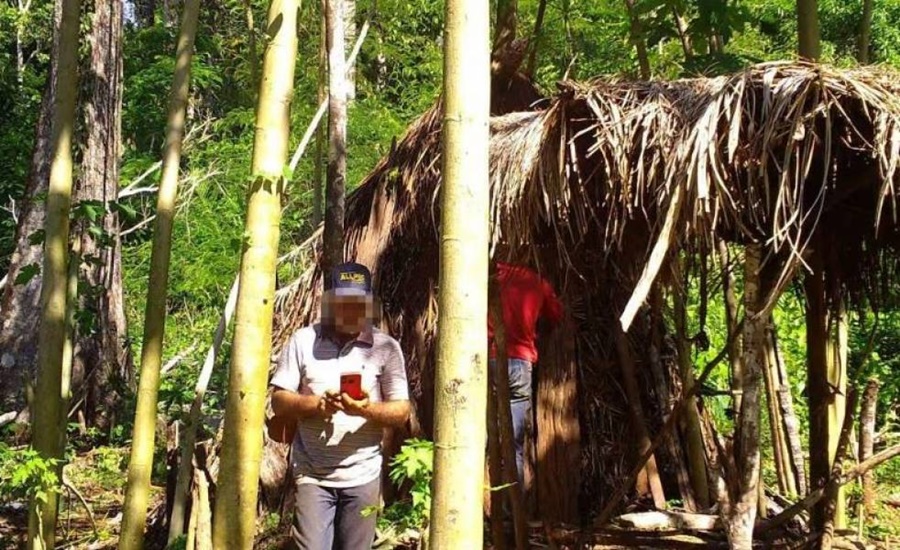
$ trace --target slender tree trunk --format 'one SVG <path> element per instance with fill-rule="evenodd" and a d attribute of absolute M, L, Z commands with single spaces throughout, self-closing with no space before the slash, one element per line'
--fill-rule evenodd
<path fill-rule="evenodd" d="M 447 0 L 445 6 L 443 131 L 439 303 L 442 328 L 438 335 L 435 383 L 435 456 L 429 543 L 431 548 L 481 548 L 483 544 L 481 493 L 483 485 L 487 368 L 487 315 L 488 247 L 490 66 L 489 4 L 478 0 Z"/>
<path fill-rule="evenodd" d="M 0 409 L 22 411 L 26 401 L 26 387 L 31 387 L 37 371 L 38 336 L 41 317 L 33 313 L 41 308 L 40 299 L 42 276 L 39 269 L 44 260 L 42 240 L 34 238 L 40 235 L 45 223 L 45 203 L 38 198 L 47 194 L 52 161 L 52 126 L 56 101 L 58 64 L 60 53 L 58 32 L 54 32 L 48 78 L 42 98 L 36 129 L 29 176 L 16 230 L 15 247 L 6 276 L 7 283 L 0 293 Z M 54 0 L 54 31 L 60 28 L 63 6 L 62 0 Z M 28 270 L 35 272 L 29 276 Z"/>
<path fill-rule="evenodd" d="M 114 207 L 118 195 L 121 146 L 122 66 L 122 0 L 95 0 L 91 36 L 90 81 L 90 98 L 86 106 L 85 121 L 87 140 L 80 178 L 75 195 L 77 203 L 93 203 L 101 213 L 97 219 L 81 218 L 77 225 L 84 258 L 80 277 L 86 291 L 81 292 L 79 310 L 93 319 L 93 327 L 79 326 L 73 372 L 75 386 L 83 385 L 85 396 L 85 414 L 88 424 L 106 431 L 115 424 L 115 417 L 131 376 L 130 354 L 127 347 L 118 216 Z M 100 229 L 99 237 L 91 229 Z"/>
<path fill-rule="evenodd" d="M 873 455 L 876 426 L 876 418 L 879 383 L 876 379 L 870 379 L 866 386 L 862 401 L 860 425 L 860 435 L 859 462 L 864 462 Z M 863 511 L 864 517 L 869 517 L 874 510 L 877 494 L 873 473 L 866 473 L 862 478 L 863 494 Z"/>
<path fill-rule="evenodd" d="M 801 441 L 800 424 L 794 412 L 790 381 L 787 371 L 778 346 L 777 332 L 773 325 L 770 337 L 778 374 L 779 396 L 780 413 L 782 418 L 784 431 L 789 451 L 789 460 L 798 495 L 807 494 L 807 480 L 804 455 Z"/>
<path fill-rule="evenodd" d="M 356 21 L 357 9 L 356 0 L 342 0 L 343 4 L 343 8 L 342 19 L 344 23 L 343 29 L 344 33 L 344 49 L 342 53 L 343 58 L 346 59 L 348 54 L 352 49 L 356 40 L 358 34 Z M 356 69 L 354 65 L 345 63 L 345 69 L 346 79 L 345 83 L 346 95 L 348 101 L 352 101 L 356 96 Z"/>
<path fill-rule="evenodd" d="M 347 98 L 344 50 L 344 29 L 343 8 L 344 0 L 326 0 L 326 19 L 329 74 L 329 142 L 326 190 L 326 200 L 325 223 L 323 239 L 324 245 L 323 272 L 328 273 L 332 267 L 342 262 L 344 258 L 343 242 L 346 165 Z"/>
<path fill-rule="evenodd" d="M 842 425 L 829 478 L 829 484 L 825 489 L 825 497 L 823 502 L 825 511 L 825 522 L 820 545 L 820 550 L 831 550 L 834 540 L 835 530 L 841 528 L 839 515 L 842 501 L 845 497 L 841 496 L 843 485 L 830 483 L 833 480 L 840 480 L 843 470 L 843 462 L 848 456 L 857 396 L 856 389 L 851 387 L 848 394 L 844 400 L 845 409 L 842 421 Z"/>
<path fill-rule="evenodd" d="M 63 0 L 58 36 L 58 68 L 50 145 L 52 162 L 46 206 L 43 278 L 38 356 L 38 375 L 35 404 L 33 410 L 32 445 L 42 458 L 59 461 L 55 472 L 60 476 L 65 444 L 65 433 L 61 428 L 61 418 L 66 408 L 63 379 L 63 357 L 67 330 L 66 323 L 68 279 L 67 275 L 69 216 L 73 176 L 72 152 L 77 84 L 77 61 L 80 0 Z M 54 548 L 56 522 L 58 510 L 58 494 L 50 491 L 42 502 L 30 502 L 28 548 L 34 550 Z"/>
<path fill-rule="evenodd" d="M 697 401 L 696 397 L 691 397 L 687 406 L 686 413 L 681 424 L 685 437 L 691 481 L 697 501 L 697 505 L 702 509 L 708 509 L 710 505 L 710 490 L 706 456 Z M 675 323 L 676 327 L 676 344 L 678 352 L 679 368 L 683 383 L 682 391 L 684 395 L 688 395 L 695 383 L 694 379 L 693 364 L 690 355 L 690 345 L 686 337 L 687 325 L 687 314 L 684 295 L 676 289 L 673 293 Z M 680 265 L 677 258 L 672 261 L 675 270 L 674 277 L 676 281 L 682 281 Z"/>
<path fill-rule="evenodd" d="M 720 492 L 720 505 L 722 518 L 731 548 L 748 549 L 752 547 L 753 531 L 758 509 L 760 470 L 760 451 L 759 447 L 760 423 L 760 382 L 765 361 L 765 319 L 762 310 L 765 293 L 760 287 L 761 245 L 755 244 L 746 246 L 745 257 L 744 298 L 746 317 L 744 325 L 743 367 L 742 374 L 744 392 L 739 416 L 735 419 L 735 432 L 732 456 L 723 458 L 731 471 L 725 477 L 725 490 Z"/>
<path fill-rule="evenodd" d="M 828 315 L 826 302 L 825 277 L 821 255 L 819 248 L 811 260 L 812 273 L 807 275 L 804 282 L 807 303 L 806 316 L 809 417 L 809 453 L 810 475 L 809 486 L 810 490 L 824 486 L 828 479 L 830 471 L 828 404 L 832 394 L 828 385 L 828 349 L 829 345 L 828 330 Z M 824 525 L 823 508 L 818 504 L 812 511 L 812 528 L 820 530 Z"/>
<path fill-rule="evenodd" d="M 650 448 L 651 442 L 647 430 L 642 408 L 636 370 L 627 335 L 622 330 L 617 323 L 616 334 L 616 345 L 631 417 L 631 428 L 634 434 L 637 456 L 643 456 Z M 662 510 L 666 508 L 666 500 L 659 474 L 655 456 L 651 456 L 645 466 L 646 475 L 648 479 L 651 493 L 656 508 Z"/>
<path fill-rule="evenodd" d="M 530 78 L 535 75 L 537 54 L 542 36 L 544 19 L 546 10 L 547 0 L 540 0 L 536 17 L 534 29 L 532 36 L 529 56 L 525 70 L 525 74 Z"/>
<path fill-rule="evenodd" d="M 641 79 L 645 80 L 649 80 L 651 76 L 651 70 L 647 48 L 639 15 L 636 11 L 636 0 L 624 0 L 630 21 L 630 39 L 636 51 L 638 59 Z"/>
<path fill-rule="evenodd" d="M 270 354 L 275 282 L 275 274 L 285 165 L 287 160 L 290 129 L 290 104 L 294 83 L 294 72 L 297 49 L 297 26 L 298 0 L 273 0 L 268 13 L 268 34 L 271 38 L 265 52 L 254 143 L 252 170 L 254 179 L 251 185 L 242 259 L 225 415 L 223 440 L 214 517 L 213 548 L 250 549 L 255 534 L 257 491 L 263 442 L 264 411 Z"/>
<path fill-rule="evenodd" d="M 23 92 L 24 84 L 25 63 L 23 37 L 23 32 L 25 28 L 25 20 L 31 8 L 32 0 L 27 0 L 24 2 L 21 0 L 17 0 L 17 7 L 19 20 L 16 25 L 16 73 L 19 92 Z"/>
<path fill-rule="evenodd" d="M 801 58 L 811 61 L 818 61 L 821 54 L 820 39 L 820 30 L 819 25 L 817 0 L 797 0 L 798 42 L 798 53 Z"/>
<path fill-rule="evenodd" d="M 862 19 L 859 32 L 857 46 L 857 58 L 860 64 L 868 64 L 870 61 L 871 39 L 871 32 L 873 16 L 873 0 L 863 0 L 863 8 Z"/>
<path fill-rule="evenodd" d="M 326 139 L 325 128 L 319 125 L 316 131 L 315 143 L 313 205 L 313 226 L 317 227 L 322 221 L 322 210 L 324 182 L 323 178 L 324 144 Z M 327 76 L 327 30 L 325 13 L 326 9 L 325 2 L 328 0 L 321 0 L 320 4 L 322 12 L 320 20 L 320 36 L 318 62 L 317 105 L 321 105 L 327 98 L 326 80 Z"/>
<path fill-rule="evenodd" d="M 128 476 L 119 545 L 120 550 L 140 549 L 143 543 L 154 451 L 158 401 L 159 378 L 162 359 L 166 313 L 166 304 L 172 234 L 179 178 L 179 170 L 185 127 L 187 102 L 189 97 L 191 62 L 199 12 L 199 0 L 185 0 L 183 18 L 177 43 L 175 72 L 170 94 L 165 149 L 163 155 L 162 176 L 158 191 L 156 218 L 144 326 L 140 376 Z"/>

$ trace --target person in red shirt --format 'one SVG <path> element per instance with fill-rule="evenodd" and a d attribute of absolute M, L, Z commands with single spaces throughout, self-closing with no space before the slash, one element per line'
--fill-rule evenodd
<path fill-rule="evenodd" d="M 519 484 L 523 485 L 524 449 L 526 423 L 531 411 L 532 383 L 532 368 L 539 358 L 536 345 L 538 320 L 543 320 L 555 327 L 562 320 L 563 308 L 551 285 L 533 270 L 525 267 L 498 262 L 496 270 L 505 331 L 509 376 L 511 409 Z M 492 358 L 495 353 L 493 342 L 493 326 L 489 317 L 488 328 Z M 491 368 L 495 366 L 495 360 L 491 360 Z"/>

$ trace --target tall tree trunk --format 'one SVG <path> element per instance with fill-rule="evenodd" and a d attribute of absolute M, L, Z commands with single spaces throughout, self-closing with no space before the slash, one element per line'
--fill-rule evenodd
<path fill-rule="evenodd" d="M 536 69 L 536 62 L 538 49 L 539 49 L 542 36 L 544 19 L 546 10 L 547 0 L 540 0 L 536 17 L 534 29 L 532 36 L 529 55 L 525 70 L 525 74 L 530 78 L 533 77 Z"/>
<path fill-rule="evenodd" d="M 130 353 L 127 348 L 118 217 L 114 205 L 118 193 L 121 144 L 122 66 L 122 0 L 95 0 L 92 21 L 89 96 L 85 111 L 87 141 L 79 182 L 75 195 L 77 203 L 92 204 L 98 213 L 98 217 L 84 216 L 77 224 L 84 260 L 79 277 L 86 290 L 79 295 L 79 309 L 94 321 L 89 325 L 81 324 L 76 332 L 76 354 L 73 370 L 75 388 L 82 386 L 85 396 L 85 414 L 88 424 L 105 431 L 113 425 L 127 384 L 131 377 Z"/>
<path fill-rule="evenodd" d="M 702 509 L 708 509 L 710 505 L 710 491 L 706 457 L 700 418 L 698 411 L 698 403 L 696 397 L 690 397 L 681 426 L 685 437 L 691 481 L 697 501 L 698 506 Z M 676 342 L 679 364 L 679 368 L 683 386 L 682 391 L 686 396 L 694 385 L 693 363 L 690 356 L 690 344 L 686 337 L 687 325 L 687 314 L 685 303 L 684 291 L 676 289 L 673 295 L 676 336 Z M 682 282 L 680 266 L 676 257 L 672 264 L 675 271 L 673 275 L 676 281 Z"/>
<path fill-rule="evenodd" d="M 636 11 L 636 0 L 624 0 L 630 22 L 630 39 L 636 51 L 638 59 L 641 79 L 645 80 L 649 80 L 651 76 L 651 70 L 646 43 L 639 15 Z"/>
<path fill-rule="evenodd" d="M 860 64 L 868 64 L 870 61 L 871 39 L 871 33 L 873 14 L 873 0 L 863 0 L 863 10 L 857 45 L 857 58 Z"/>
<path fill-rule="evenodd" d="M 357 37 L 358 31 L 356 21 L 357 9 L 356 0 L 342 0 L 343 4 L 343 11 L 342 15 L 344 35 L 344 49 L 342 54 L 345 60 L 353 47 Z M 347 100 L 352 101 L 356 96 L 356 69 L 354 64 L 347 65 L 345 62 L 345 70 L 346 78 L 345 85 Z"/>
<path fill-rule="evenodd" d="M 257 506 L 257 492 L 263 443 L 264 412 L 270 355 L 276 267 L 284 176 L 290 130 L 290 106 L 294 83 L 294 71 L 297 52 L 297 28 L 298 0 L 272 0 L 268 15 L 267 33 L 270 38 L 264 58 L 251 171 L 253 176 L 250 192 L 240 276 L 224 424 L 224 431 L 214 517 L 213 548 L 250 549 L 254 540 Z"/>
<path fill-rule="evenodd" d="M 824 486 L 830 474 L 828 405 L 832 394 L 828 385 L 829 366 L 828 361 L 829 349 L 828 326 L 828 317 L 824 267 L 821 257 L 822 249 L 816 247 L 816 252 L 811 259 L 812 272 L 805 277 L 804 284 L 807 303 L 806 314 L 807 366 L 808 370 L 807 381 L 809 408 L 809 469 L 810 473 L 809 490 Z M 815 505 L 811 514 L 812 528 L 817 530 L 822 529 L 824 522 L 822 505 Z"/>
<path fill-rule="evenodd" d="M 760 382 L 765 361 L 765 317 L 762 312 L 765 293 L 760 287 L 761 245 L 751 244 L 745 249 L 744 299 L 746 318 L 744 325 L 743 368 L 743 397 L 739 416 L 735 420 L 735 433 L 731 456 L 722 457 L 726 465 L 725 487 L 720 489 L 720 503 L 722 519 L 731 548 L 752 548 L 753 530 L 758 507 L 760 472 L 760 451 L 759 447 L 760 423 Z"/>
<path fill-rule="evenodd" d="M 313 188 L 313 227 L 317 227 L 322 221 L 323 190 L 324 186 L 323 170 L 326 130 L 324 126 L 320 125 L 316 129 L 315 144 Z M 327 30 L 325 13 L 327 0 L 321 0 L 320 35 L 318 59 L 317 105 L 321 105 L 327 98 L 326 80 L 327 76 Z"/>
<path fill-rule="evenodd" d="M 819 25 L 817 0 L 797 0 L 798 42 L 798 53 L 801 58 L 811 61 L 818 61 L 821 54 L 820 37 L 820 29 Z"/>
<path fill-rule="evenodd" d="M 481 495 L 483 483 L 487 371 L 487 285 L 488 281 L 489 191 L 490 36 L 489 3 L 477 0 L 447 0 L 445 5 L 443 131 L 439 303 L 441 326 L 437 343 L 435 383 L 435 452 L 429 544 L 433 548 L 479 548 L 483 546 L 483 515 Z"/>
<path fill-rule="evenodd" d="M 50 142 L 52 164 L 50 170 L 48 193 L 46 201 L 45 235 L 38 357 L 38 376 L 35 402 L 33 407 L 32 446 L 43 458 L 57 460 L 56 474 L 61 477 L 65 443 L 65 432 L 61 429 L 67 405 L 65 401 L 63 374 L 63 355 L 67 333 L 68 281 L 67 275 L 69 218 L 73 176 L 72 148 L 75 123 L 75 105 L 77 88 L 77 60 L 80 8 L 80 0 L 63 0 L 57 42 L 58 75 L 55 86 L 52 132 Z M 48 492 L 44 500 L 30 502 L 28 548 L 34 550 L 54 548 L 56 522 L 58 510 L 58 493 Z"/>
<path fill-rule="evenodd" d="M 848 326 L 847 313 L 843 301 L 836 303 L 832 326 L 829 329 L 830 343 L 828 361 L 828 386 L 832 395 L 828 405 L 828 442 L 829 464 L 833 465 L 838 456 L 839 437 L 847 410 L 847 392 Z M 846 493 L 845 488 L 841 487 L 838 491 L 834 516 L 834 524 L 836 528 L 843 529 L 847 526 Z"/>
<path fill-rule="evenodd" d="M 616 346 L 631 417 L 631 430 L 633 430 L 637 456 L 643 456 L 650 448 L 651 444 L 644 417 L 637 378 L 636 368 L 627 335 L 622 330 L 620 325 L 616 324 Z M 654 504 L 656 508 L 662 510 L 666 508 L 666 500 L 659 474 L 655 456 L 651 456 L 645 466 L 645 470 Z"/>
<path fill-rule="evenodd" d="M 343 242 L 344 232 L 344 216 L 346 165 L 347 103 L 347 94 L 344 51 L 344 29 L 343 8 L 344 0 L 325 0 L 329 75 L 329 142 L 326 190 L 326 200 L 325 223 L 323 239 L 324 245 L 323 272 L 328 273 L 332 267 L 342 262 L 344 258 Z"/>
<path fill-rule="evenodd" d="M 877 403 L 879 388 L 879 382 L 874 379 L 869 379 L 862 400 L 860 424 L 859 462 L 864 462 L 872 456 L 874 449 Z M 874 512 L 876 501 L 876 490 L 874 476 L 871 472 L 867 472 L 862 479 L 863 496 L 862 521 L 864 522 Z"/>
<path fill-rule="evenodd" d="M 800 424 L 794 412 L 790 381 L 787 371 L 778 346 L 777 331 L 773 325 L 770 337 L 776 363 L 778 379 L 780 412 L 789 452 L 789 460 L 798 495 L 803 495 L 807 493 L 807 477 L 805 467 L 805 462 L 800 433 Z"/>
<path fill-rule="evenodd" d="M 36 239 L 44 228 L 45 218 L 45 203 L 38 198 L 47 193 L 51 169 L 52 139 L 52 127 L 56 102 L 57 78 L 60 50 L 58 32 L 54 32 L 48 77 L 42 98 L 35 134 L 30 170 L 15 236 L 16 244 L 6 276 L 7 283 L 0 293 L 0 409 L 22 411 L 26 400 L 26 388 L 31 386 L 37 371 L 38 339 L 40 316 L 33 314 L 41 308 L 40 299 L 42 276 L 39 270 L 44 258 L 42 240 Z M 63 6 L 62 0 L 54 0 L 54 30 L 60 28 Z"/>
<path fill-rule="evenodd" d="M 516 38 L 517 32 L 518 4 L 518 0 L 497 0 L 497 17 L 495 26 L 495 30 L 493 50 L 496 53 L 504 50 L 509 47 Z"/>
<path fill-rule="evenodd" d="M 158 191 L 156 218 L 145 314 L 140 377 L 136 408 L 122 525 L 118 548 L 125 550 L 142 548 L 149 495 L 157 420 L 158 394 L 165 328 L 167 291 L 173 226 L 179 178 L 179 172 L 190 84 L 191 62 L 199 12 L 199 0 L 185 0 L 183 17 L 177 43 L 175 72 L 170 93 L 165 149 L 163 155 L 162 176 Z"/>

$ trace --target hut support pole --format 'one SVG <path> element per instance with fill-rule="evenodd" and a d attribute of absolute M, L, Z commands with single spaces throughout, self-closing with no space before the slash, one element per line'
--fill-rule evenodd
<path fill-rule="evenodd" d="M 828 386 L 828 318 L 827 314 L 824 271 L 819 249 L 816 249 L 811 261 L 812 272 L 805 277 L 804 283 L 807 302 L 806 315 L 809 414 L 810 432 L 809 436 L 810 490 L 821 487 L 827 482 L 830 471 L 828 415 L 828 403 L 831 395 Z M 818 505 L 813 508 L 811 516 L 813 530 L 820 530 L 824 525 L 823 508 Z"/>
<path fill-rule="evenodd" d="M 627 337 L 620 326 L 616 325 L 616 345 L 622 371 L 624 384 L 630 410 L 632 426 L 636 435 L 638 455 L 642 455 L 650 449 L 651 443 L 646 426 L 642 408 L 635 364 Z M 655 457 L 651 456 L 644 467 L 648 479 L 655 507 L 661 510 L 666 509 L 666 500 L 659 474 Z"/>
<path fill-rule="evenodd" d="M 705 448 L 698 409 L 697 399 L 692 396 L 689 400 L 684 418 L 682 427 L 685 435 L 691 483 L 693 487 L 697 505 L 701 509 L 707 509 L 711 506 L 710 498 L 711 494 L 710 489 Z M 682 391 L 686 396 L 690 393 L 695 383 L 693 365 L 690 355 L 690 345 L 686 338 L 687 324 L 687 316 L 684 293 L 687 289 L 677 290 L 673 294 L 678 358 L 683 387 Z M 679 264 L 677 258 L 672 262 L 675 281 L 682 281 Z"/>
<path fill-rule="evenodd" d="M 759 500 L 760 458 L 759 440 L 760 430 L 760 381 L 765 360 L 765 318 L 762 311 L 764 294 L 760 288 L 761 245 L 753 244 L 747 246 L 745 253 L 744 299 L 746 315 L 743 331 L 744 342 L 742 384 L 744 390 L 740 413 L 736 420 L 734 443 L 730 456 L 723 456 L 724 475 L 719 482 L 720 509 L 725 530 L 732 548 L 751 548 Z"/>

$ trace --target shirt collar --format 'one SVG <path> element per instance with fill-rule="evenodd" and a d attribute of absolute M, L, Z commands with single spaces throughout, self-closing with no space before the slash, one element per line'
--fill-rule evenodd
<path fill-rule="evenodd" d="M 370 346 L 374 345 L 374 331 L 373 327 L 369 326 L 360 333 L 353 339 L 347 342 L 347 344 L 356 343 L 361 343 Z M 320 339 L 326 339 L 337 344 L 338 341 L 333 332 L 323 325 L 319 325 L 319 329 L 317 334 Z"/>

